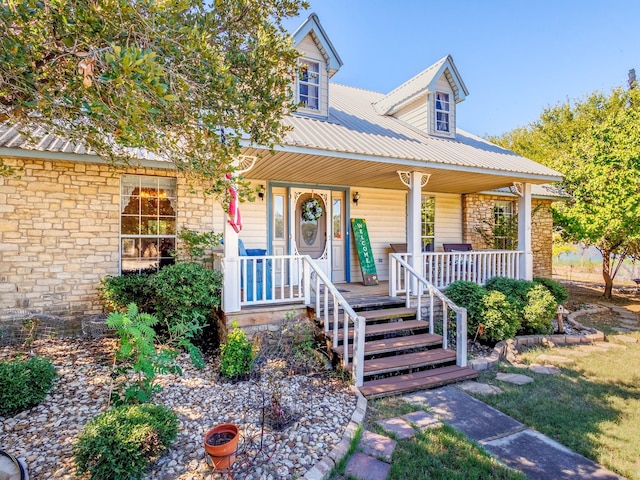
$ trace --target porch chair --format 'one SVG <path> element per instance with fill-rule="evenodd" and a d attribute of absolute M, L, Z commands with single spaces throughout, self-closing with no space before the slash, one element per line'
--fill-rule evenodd
<path fill-rule="evenodd" d="M 256 296 L 255 300 L 262 300 L 262 294 L 264 277 L 266 276 L 266 299 L 272 299 L 272 278 L 271 274 L 272 264 L 272 260 L 266 260 L 266 268 L 263 264 L 263 259 L 248 259 L 246 262 L 246 268 L 247 278 L 245 287 L 244 268 L 241 272 L 241 288 L 247 289 L 247 301 L 254 301 L 253 292 L 254 280 L 253 276 L 254 260 L 256 263 L 256 276 L 255 280 L 256 288 Z M 242 239 L 238 239 L 239 256 L 259 256 L 266 255 L 266 249 L 246 249 Z M 224 243 L 223 239 L 220 243 Z"/>
<path fill-rule="evenodd" d="M 469 252 L 473 251 L 472 245 L 467 243 L 462 243 L 458 244 L 443 244 L 443 250 L 446 252 Z M 473 259 L 466 260 L 457 256 L 451 259 L 452 265 L 454 268 L 461 264 L 463 270 L 470 272 L 473 270 L 474 264 Z"/>

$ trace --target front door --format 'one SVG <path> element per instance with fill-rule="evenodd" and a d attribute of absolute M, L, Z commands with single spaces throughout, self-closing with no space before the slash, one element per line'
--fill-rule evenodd
<path fill-rule="evenodd" d="M 292 217 L 290 222 L 293 232 L 291 236 L 291 254 L 309 255 L 319 266 L 327 276 L 331 279 L 331 259 L 332 255 L 331 248 L 331 221 L 332 217 L 331 192 L 322 190 L 292 189 L 291 206 L 290 210 Z"/>

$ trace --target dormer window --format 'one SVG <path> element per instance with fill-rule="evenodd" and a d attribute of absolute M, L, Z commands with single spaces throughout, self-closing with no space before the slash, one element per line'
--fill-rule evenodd
<path fill-rule="evenodd" d="M 449 116 L 450 108 L 450 97 L 448 93 L 436 92 L 436 101 L 435 105 L 436 121 L 436 131 L 441 132 L 450 133 L 450 120 Z"/>
<path fill-rule="evenodd" d="M 317 111 L 320 107 L 319 95 L 320 91 L 320 64 L 317 62 L 306 60 L 301 60 L 301 67 L 298 84 L 298 101 L 303 108 Z"/>

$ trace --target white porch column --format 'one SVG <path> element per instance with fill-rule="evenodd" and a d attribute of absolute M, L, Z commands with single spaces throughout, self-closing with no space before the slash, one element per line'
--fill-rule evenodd
<path fill-rule="evenodd" d="M 518 250 L 525 252 L 520 259 L 520 278 L 528 280 L 532 280 L 533 276 L 532 228 L 531 224 L 532 218 L 531 184 L 527 183 L 515 184 L 519 197 L 518 206 Z"/>
<path fill-rule="evenodd" d="M 223 289 L 222 308 L 225 313 L 240 311 L 241 294 L 240 281 L 240 264 L 238 242 L 238 234 L 228 222 L 228 216 L 225 212 L 224 225 L 224 248 L 223 271 Z"/>
<path fill-rule="evenodd" d="M 407 251 L 411 254 L 410 263 L 413 268 L 420 274 L 422 274 L 422 263 L 421 220 L 422 189 L 427 183 L 431 175 L 420 172 L 398 172 L 398 173 L 402 182 L 409 187 L 408 195 L 407 222 Z M 414 282 L 411 286 L 412 293 L 417 291 L 417 282 Z"/>

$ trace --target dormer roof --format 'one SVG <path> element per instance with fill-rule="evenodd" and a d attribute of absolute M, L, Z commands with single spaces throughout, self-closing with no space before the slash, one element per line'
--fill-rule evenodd
<path fill-rule="evenodd" d="M 328 67 L 329 77 L 331 77 L 339 70 L 343 63 L 333 45 L 329 39 L 320 23 L 318 16 L 313 12 L 293 34 L 293 42 L 296 49 L 306 36 L 310 35 L 323 56 Z"/>
<path fill-rule="evenodd" d="M 386 115 L 392 114 L 404 105 L 422 95 L 436 91 L 436 84 L 443 74 L 449 83 L 454 94 L 454 99 L 456 103 L 462 102 L 469 93 L 465 85 L 460 76 L 451 56 L 452 55 L 448 55 L 415 76 L 383 97 L 383 98 L 374 104 L 375 109 L 379 114 Z"/>

